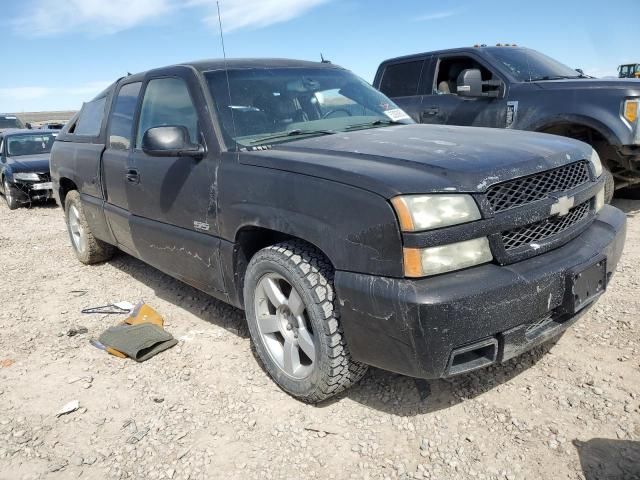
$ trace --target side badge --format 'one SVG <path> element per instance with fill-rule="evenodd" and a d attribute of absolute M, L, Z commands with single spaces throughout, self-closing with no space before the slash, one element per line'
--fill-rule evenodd
<path fill-rule="evenodd" d="M 195 221 L 193 222 L 194 226 L 194 229 L 204 231 L 208 231 L 210 230 L 210 226 L 209 224 L 204 222 Z"/>
<path fill-rule="evenodd" d="M 517 119 L 518 107 L 518 101 L 511 101 L 507 102 L 506 119 L 506 128 L 510 128 L 514 124 Z"/>

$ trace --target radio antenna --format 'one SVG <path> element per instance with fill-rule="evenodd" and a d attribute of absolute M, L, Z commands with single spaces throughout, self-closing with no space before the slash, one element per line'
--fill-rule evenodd
<path fill-rule="evenodd" d="M 220 39 L 222 48 L 224 64 L 228 93 L 228 97 L 229 103 L 228 108 L 230 109 L 231 115 L 232 124 L 233 132 L 234 137 L 237 136 L 234 117 L 234 111 L 232 107 L 232 101 L 230 83 L 227 62 L 223 32 L 221 17 L 220 6 L 220 2 L 216 1 L 219 24 L 220 35 Z M 237 150 L 237 143 L 236 148 Z"/>

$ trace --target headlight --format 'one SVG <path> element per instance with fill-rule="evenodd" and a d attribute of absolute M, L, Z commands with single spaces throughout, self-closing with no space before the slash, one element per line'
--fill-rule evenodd
<path fill-rule="evenodd" d="M 603 186 L 600 191 L 596 194 L 594 207 L 596 212 L 597 213 L 601 210 L 605 203 L 605 190 L 604 186 Z"/>
<path fill-rule="evenodd" d="M 401 230 L 405 232 L 411 232 L 434 229 L 481 219 L 477 205 L 470 195 L 462 194 L 435 194 L 433 195 L 407 195 L 395 197 L 391 200 L 400 222 Z"/>
<path fill-rule="evenodd" d="M 13 176 L 15 180 L 28 181 L 39 181 L 39 177 L 38 174 L 34 173 L 15 173 Z"/>
<path fill-rule="evenodd" d="M 596 177 L 600 177 L 602 173 L 602 164 L 600 158 L 598 154 L 594 149 L 591 154 L 590 163 L 592 164 Z"/>
<path fill-rule="evenodd" d="M 631 123 L 635 123 L 638 117 L 639 103 L 639 99 L 635 99 L 631 100 L 625 100 L 623 108 L 623 115 L 625 119 Z"/>
<path fill-rule="evenodd" d="M 423 277 L 465 268 L 488 262 L 493 259 L 487 237 L 473 239 L 441 246 L 422 249 L 404 248 L 404 268 L 406 277 L 416 278 Z"/>

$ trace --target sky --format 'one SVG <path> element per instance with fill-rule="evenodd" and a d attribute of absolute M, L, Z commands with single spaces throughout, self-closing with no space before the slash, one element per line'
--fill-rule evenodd
<path fill-rule="evenodd" d="M 640 61 L 636 26 L 640 17 L 640 0 L 491 0 L 219 0 L 227 57 L 283 57 L 318 61 L 321 54 L 372 83 L 378 64 L 384 59 L 401 55 L 478 44 L 514 43 L 536 49 L 592 76 L 615 76 L 618 64 Z M 3 59 L 0 74 L 0 112 L 22 112 L 77 109 L 116 79 L 124 75 L 184 61 L 222 57 L 216 2 L 210 0 L 0 0 L 0 49 Z"/>

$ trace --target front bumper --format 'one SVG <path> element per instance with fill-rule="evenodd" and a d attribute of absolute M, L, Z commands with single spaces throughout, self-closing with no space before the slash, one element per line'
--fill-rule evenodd
<path fill-rule="evenodd" d="M 17 181 L 13 183 L 14 191 L 17 200 L 21 202 L 28 202 L 42 200 L 48 200 L 53 198 L 53 186 L 51 182 L 47 181 L 31 182 Z"/>
<path fill-rule="evenodd" d="M 567 278 L 576 267 L 588 264 L 599 258 L 606 258 L 606 279 L 611 277 L 621 256 L 626 236 L 626 215 L 616 208 L 605 205 L 590 227 L 579 236 L 563 246 L 541 255 L 506 266 L 490 264 L 419 280 L 395 279 L 340 271 L 335 274 L 335 284 L 340 305 L 341 322 L 353 359 L 376 367 L 419 378 L 437 378 L 467 371 L 473 368 L 456 369 L 452 358 L 466 358 L 468 346 L 475 352 L 486 353 L 486 358 L 470 356 L 468 366 L 480 367 L 492 362 L 501 362 L 520 354 L 549 339 L 557 336 L 580 317 L 588 308 L 568 315 Z"/>

